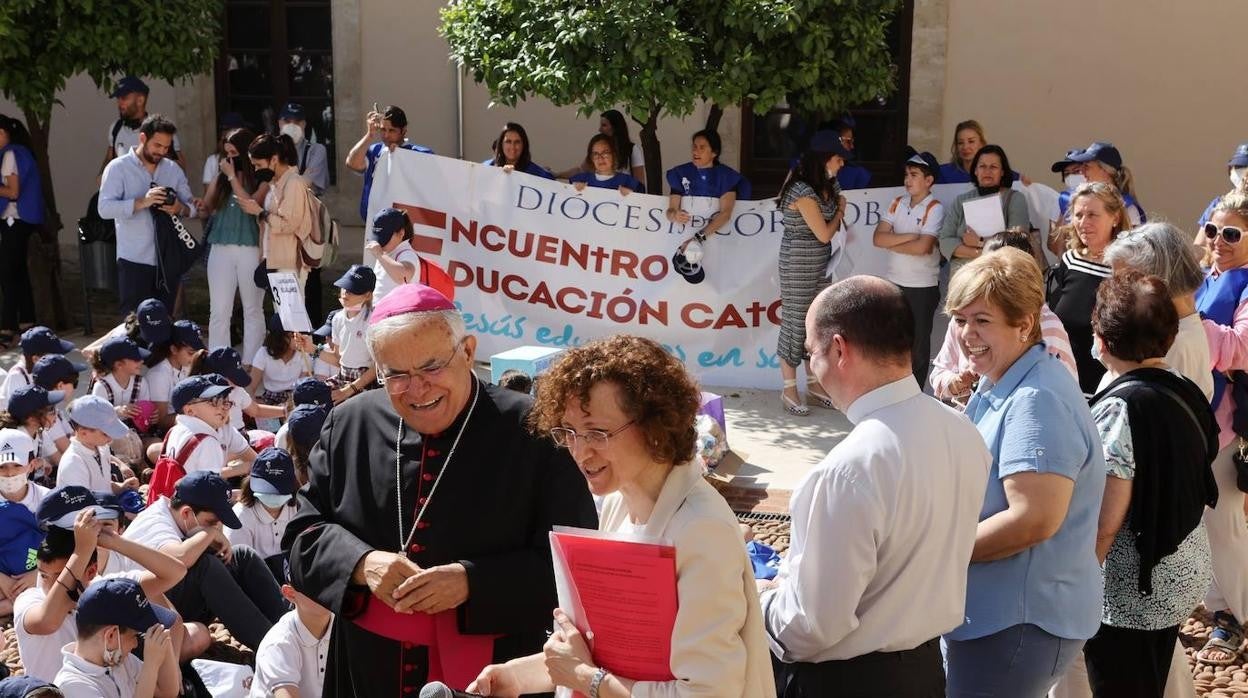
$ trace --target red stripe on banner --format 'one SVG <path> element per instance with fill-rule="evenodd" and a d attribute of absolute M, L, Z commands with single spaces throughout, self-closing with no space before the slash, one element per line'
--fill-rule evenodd
<path fill-rule="evenodd" d="M 413 224 L 438 228 L 445 230 L 447 217 L 445 212 L 394 202 L 394 207 L 403 210 L 407 213 Z M 437 256 L 441 255 L 444 241 L 440 238 L 416 233 L 409 243 L 417 252 Z"/>

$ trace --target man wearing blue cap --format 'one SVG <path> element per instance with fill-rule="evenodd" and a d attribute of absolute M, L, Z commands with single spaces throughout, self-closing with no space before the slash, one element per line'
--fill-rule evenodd
<path fill-rule="evenodd" d="M 142 122 L 148 115 L 146 107 L 150 89 L 145 82 L 135 76 L 125 76 L 118 81 L 110 97 L 116 100 L 119 118 L 110 125 L 109 142 L 100 170 L 115 158 L 124 156 L 134 147 L 139 144 L 139 129 Z M 175 135 L 169 157 L 182 166 L 180 154 L 181 150 L 180 144 Z"/>
<path fill-rule="evenodd" d="M 112 578 L 91 586 L 82 594 L 77 611 L 77 641 L 63 648 L 63 665 L 53 681 L 67 698 L 98 698 L 103 695 L 121 698 L 177 697 L 181 689 L 181 671 L 171 641 L 169 628 L 177 622 L 177 615 L 168 609 L 150 602 L 138 582 L 124 578 Z M 143 639 L 144 659 L 140 661 L 132 652 L 139 647 L 140 633 Z"/>
<path fill-rule="evenodd" d="M 196 471 L 188 474 L 177 483 L 172 497 L 162 497 L 139 514 L 122 537 L 172 555 L 187 567 L 186 577 L 166 594 L 187 622 L 206 622 L 215 617 L 221 620 L 233 637 L 249 647 L 256 648 L 272 624 L 288 610 L 275 579 L 260 555 L 247 546 L 232 546 L 222 528 L 237 529 L 242 525 L 231 504 L 232 489 L 220 475 L 207 471 Z M 135 565 L 127 564 L 123 569 L 133 569 Z"/>
<path fill-rule="evenodd" d="M 360 218 L 367 223 L 370 193 L 376 164 L 383 150 L 393 153 L 398 148 L 432 154 L 434 150 L 411 142 L 406 139 L 408 122 L 405 112 L 399 106 L 386 106 L 382 111 L 370 111 L 365 117 L 366 133 L 351 149 L 345 161 L 346 167 L 365 176 L 360 206 Z"/>
<path fill-rule="evenodd" d="M 304 106 L 296 102 L 289 102 L 281 110 L 278 117 L 279 132 L 290 136 L 296 145 L 299 173 L 307 182 L 317 196 L 322 196 L 329 186 L 328 160 L 326 146 L 307 139 L 307 122 Z"/>

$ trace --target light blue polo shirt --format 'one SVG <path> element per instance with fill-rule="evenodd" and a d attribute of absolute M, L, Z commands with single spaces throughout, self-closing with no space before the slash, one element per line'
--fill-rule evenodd
<path fill-rule="evenodd" d="M 1061 363 L 1036 344 L 1017 360 L 995 386 L 984 380 L 967 405 L 966 413 L 978 428 L 994 458 L 980 521 L 1008 508 L 1002 478 L 1022 472 L 1054 473 L 1075 480 L 1074 490 L 1065 521 L 1053 537 L 1006 559 L 969 565 L 965 623 L 945 636 L 952 640 L 968 640 L 983 637 L 1019 624 L 1033 624 L 1058 637 L 1080 641 L 1094 636 L 1100 625 L 1103 585 L 1095 550 L 1097 523 L 1107 473 L 1098 432 L 1085 399 Z"/>

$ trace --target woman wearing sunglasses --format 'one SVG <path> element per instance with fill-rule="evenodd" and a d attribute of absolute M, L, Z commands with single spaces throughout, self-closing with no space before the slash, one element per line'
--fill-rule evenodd
<path fill-rule="evenodd" d="M 770 651 L 765 636 L 756 587 L 737 521 L 722 497 L 703 480 L 700 464 L 691 460 L 700 393 L 680 362 L 651 339 L 619 335 L 569 350 L 539 381 L 537 397 L 530 420 L 538 432 L 549 433 L 556 443 L 569 449 L 594 495 L 606 495 L 599 524 L 602 531 L 638 533 L 671 541 L 675 546 L 678 606 L 670 647 L 670 669 L 676 680 L 663 682 L 636 681 L 596 666 L 585 641 L 560 610 L 554 611 L 558 629 L 546 644 L 544 652 L 486 668 L 467 691 L 492 696 L 513 696 L 547 692 L 559 685 L 600 698 L 634 696 L 709 696 L 763 698 L 775 697 Z"/>
<path fill-rule="evenodd" d="M 1214 384 L 1212 403 L 1220 430 L 1219 453 L 1212 466 L 1218 489 L 1217 507 L 1206 509 L 1204 518 L 1211 546 L 1214 584 L 1205 600 L 1206 609 L 1212 611 L 1217 625 L 1206 644 L 1197 654 L 1197 660 L 1210 665 L 1227 665 L 1236 662 L 1244 634 L 1240 621 L 1248 614 L 1248 528 L 1243 511 L 1245 494 L 1237 488 L 1235 459 L 1243 442 L 1231 426 L 1238 396 L 1227 378 L 1229 373 L 1248 370 L 1248 242 L 1244 242 L 1244 232 L 1248 227 L 1248 194 L 1237 190 L 1221 198 L 1203 232 L 1210 249 L 1213 262 L 1205 281 L 1196 293 L 1197 309 L 1201 314 L 1209 345 Z"/>

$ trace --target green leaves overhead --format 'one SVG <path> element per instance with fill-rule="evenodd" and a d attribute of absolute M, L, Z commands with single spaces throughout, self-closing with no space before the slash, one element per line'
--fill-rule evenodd
<path fill-rule="evenodd" d="M 801 112 L 832 113 L 894 91 L 894 70 L 884 37 L 901 0 L 454 0 L 442 13 L 442 31 L 456 60 L 489 89 L 495 101 L 510 105 L 535 94 L 560 105 L 575 105 L 585 114 L 623 105 L 643 124 L 656 108 L 662 114 L 680 117 L 690 114 L 702 98 L 725 106 L 749 100 L 770 105 L 786 99 Z"/>
<path fill-rule="evenodd" d="M 220 0 L 168 0 L 162 3 L 145 0 L 3 0 L 0 4 L 0 92 L 27 111 L 45 121 L 50 115 L 56 96 L 70 77 L 84 72 L 103 89 L 111 88 L 111 80 L 127 73 L 176 81 L 209 71 L 220 44 L 220 16 L 223 6 Z"/>

